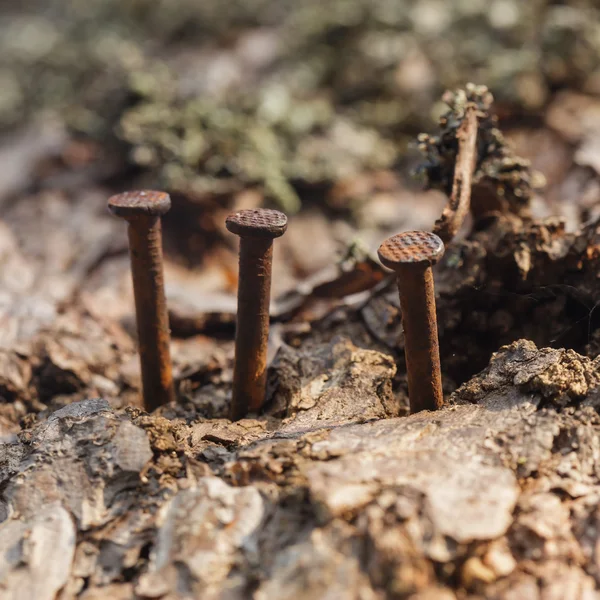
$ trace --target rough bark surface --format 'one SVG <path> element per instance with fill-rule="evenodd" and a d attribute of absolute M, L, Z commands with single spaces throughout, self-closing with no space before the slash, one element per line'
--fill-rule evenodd
<path fill-rule="evenodd" d="M 488 368 L 457 391 L 452 404 L 439 412 L 400 417 L 390 388 L 396 367 L 387 355 L 357 348 L 346 339 L 314 346 L 309 354 L 289 349 L 274 365 L 282 382 L 274 392 L 278 416 L 243 421 L 172 419 L 145 415 L 133 409 L 113 409 L 102 399 L 81 400 L 53 413 L 1 446 L 0 580 L 5 597 L 104 599 L 108 598 L 340 598 L 344 599 L 425 598 L 597 598 L 600 570 L 597 542 L 599 535 L 600 363 L 567 350 L 537 349 L 532 342 L 517 341 L 494 355 Z"/>

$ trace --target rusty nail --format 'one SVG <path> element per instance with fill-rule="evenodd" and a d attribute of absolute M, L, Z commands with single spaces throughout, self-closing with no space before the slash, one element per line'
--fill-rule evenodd
<path fill-rule="evenodd" d="M 438 236 L 432 233 L 421 231 L 412 231 L 399 234 L 385 240 L 378 250 L 378 256 L 383 265 L 396 272 L 399 291 L 405 340 L 405 356 L 407 368 L 410 407 L 411 413 L 423 410 L 435 410 L 443 406 L 443 398 L 433 276 L 431 267 L 444 254 L 444 244 Z"/>
<path fill-rule="evenodd" d="M 284 234 L 287 227 L 287 216 L 279 211 L 267 209 L 241 210 L 227 217 L 226 222 L 227 229 L 240 237 L 238 300 L 232 401 L 230 415 L 232 420 L 242 419 L 248 412 L 257 412 L 265 402 L 268 334 L 269 330 L 269 311 L 272 265 L 273 239 Z"/>
<path fill-rule="evenodd" d="M 111 213 L 126 220 L 128 224 L 128 234 L 136 313 L 143 392 L 144 408 L 149 412 L 175 399 L 170 353 L 170 333 L 164 287 L 161 223 L 160 217 L 171 208 L 171 200 L 167 193 L 156 191 L 132 191 L 113 196 L 108 200 L 108 207 Z"/>

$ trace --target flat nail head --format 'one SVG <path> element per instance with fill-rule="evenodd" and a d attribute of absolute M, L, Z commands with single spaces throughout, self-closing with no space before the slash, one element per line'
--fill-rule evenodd
<path fill-rule="evenodd" d="M 270 209 L 250 209 L 237 212 L 228 216 L 226 220 L 226 227 L 230 232 L 242 237 L 249 237 L 273 239 L 282 236 L 285 232 L 287 228 L 287 218 L 285 214 L 279 211 Z"/>
<path fill-rule="evenodd" d="M 423 231 L 411 231 L 398 234 L 391 237 L 384 241 L 378 249 L 378 255 L 380 260 L 383 265 L 393 270 L 397 270 L 403 266 L 410 264 L 419 264 L 426 266 L 434 264 L 443 256 L 445 248 L 442 240 L 436 235 L 432 233 Z"/>
<path fill-rule="evenodd" d="M 110 212 L 116 216 L 128 219 L 134 219 L 142 217 L 159 217 L 165 214 L 171 207 L 171 201 L 169 196 L 166 192 L 147 190 L 140 191 L 131 191 L 112 196 L 108 201 L 108 207 Z"/>

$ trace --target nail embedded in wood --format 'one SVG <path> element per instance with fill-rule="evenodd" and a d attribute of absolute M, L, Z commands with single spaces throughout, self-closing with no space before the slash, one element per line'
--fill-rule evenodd
<path fill-rule="evenodd" d="M 444 243 L 438 236 L 432 233 L 420 231 L 412 231 L 399 234 L 385 240 L 378 250 L 378 256 L 383 265 L 395 271 L 397 276 L 405 340 L 405 356 L 408 379 L 410 410 L 412 414 L 422 410 L 437 410 L 443 405 L 443 398 L 436 311 L 432 267 L 444 254 Z"/>
<path fill-rule="evenodd" d="M 128 235 L 135 303 L 143 392 L 144 408 L 149 412 L 160 406 L 175 400 L 170 351 L 170 333 L 164 287 L 163 253 L 162 246 L 161 217 L 171 208 L 171 201 L 168 194 L 160 191 L 132 191 L 113 196 L 108 200 L 108 207 L 111 213 L 126 220 L 128 224 Z"/>
<path fill-rule="evenodd" d="M 287 226 L 287 216 L 279 211 L 267 209 L 242 210 L 226 218 L 226 229 L 240 237 L 238 300 L 235 346 L 235 357 L 232 398 L 230 416 L 232 420 L 241 419 L 250 412 L 258 412 L 265 402 L 267 369 L 267 351 L 269 327 L 269 314 L 273 245 L 273 239 L 279 237 L 285 233 Z"/>

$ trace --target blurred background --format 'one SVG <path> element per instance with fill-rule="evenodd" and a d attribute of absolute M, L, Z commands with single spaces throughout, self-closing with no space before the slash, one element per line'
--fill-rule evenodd
<path fill-rule="evenodd" d="M 5 252 L 21 251 L 21 261 L 11 258 L 15 277 L 6 275 L 4 305 L 13 315 L 28 309 L 12 306 L 29 284 L 41 298 L 49 317 L 76 292 L 84 292 L 106 316 L 131 314 L 124 227 L 106 214 L 106 198 L 112 193 L 140 187 L 164 189 L 173 195 L 174 207 L 164 220 L 169 298 L 182 315 L 234 312 L 238 242 L 224 230 L 224 216 L 234 209 L 271 205 L 294 218 L 276 253 L 274 296 L 290 291 L 352 252 L 372 252 L 386 235 L 409 228 L 430 228 L 447 200 L 440 191 L 428 191 L 409 174 L 420 162 L 413 143 L 418 133 L 435 131 L 442 93 L 470 82 L 487 85 L 495 96 L 500 125 L 517 150 L 546 176 L 547 186 L 533 201 L 534 216 L 562 215 L 571 231 L 598 214 L 600 155 L 600 13 L 595 0 L 327 0 L 23 0 L 19 2 L 0 2 L 0 216 L 13 241 L 3 243 Z M 39 265 L 25 278 L 24 264 L 33 260 Z"/>

